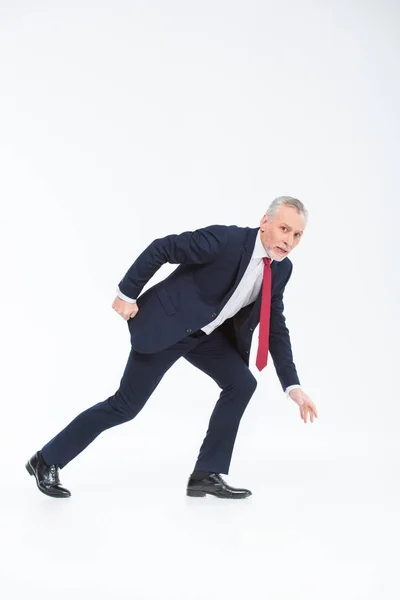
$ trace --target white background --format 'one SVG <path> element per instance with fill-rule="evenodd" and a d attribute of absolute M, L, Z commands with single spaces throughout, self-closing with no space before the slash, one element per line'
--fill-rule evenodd
<path fill-rule="evenodd" d="M 18 2 L 0 1 L 1 334 L 1 590 L 7 598 L 85 597 L 175 600 L 242 598 L 353 600 L 398 598 L 399 482 L 399 403 L 397 367 L 399 327 L 398 175 L 399 139 L 399 7 L 395 1 L 280 1 L 86 0 Z M 285 312 L 301 384 L 318 406 L 319 418 L 313 425 L 302 423 L 296 405 L 284 396 L 271 363 L 260 375 L 254 366 L 256 343 L 252 349 L 251 368 L 260 382 L 242 421 L 227 482 L 252 489 L 254 496 L 242 502 L 187 498 L 184 491 L 219 391 L 215 383 L 182 359 L 168 373 L 136 420 L 103 433 L 61 473 L 63 484 L 73 492 L 69 500 L 53 500 L 41 494 L 24 469 L 25 461 L 81 411 L 116 392 L 130 349 L 128 326 L 111 308 L 116 286 L 140 252 L 155 238 L 216 223 L 256 227 L 269 204 L 279 194 L 300 197 L 311 214 L 305 236 L 291 257 L 295 269 L 285 295 Z M 166 264 L 150 282 L 150 286 L 175 268 Z"/>

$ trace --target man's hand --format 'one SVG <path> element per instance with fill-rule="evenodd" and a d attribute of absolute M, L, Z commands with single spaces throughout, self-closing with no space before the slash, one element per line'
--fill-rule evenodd
<path fill-rule="evenodd" d="M 135 317 L 139 309 L 136 303 L 126 302 L 128 301 L 123 300 L 117 296 L 112 304 L 112 308 L 126 320 L 130 319 Z"/>
<path fill-rule="evenodd" d="M 318 418 L 317 410 L 315 405 L 307 394 L 304 393 L 300 388 L 296 388 L 289 392 L 289 396 L 299 405 L 300 413 L 301 418 L 304 420 L 304 423 L 307 423 L 307 418 L 309 414 L 310 420 L 313 423 L 314 417 Z"/>

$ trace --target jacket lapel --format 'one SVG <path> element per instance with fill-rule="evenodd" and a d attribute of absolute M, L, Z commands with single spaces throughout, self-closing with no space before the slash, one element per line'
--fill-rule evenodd
<path fill-rule="evenodd" d="M 224 298 L 222 304 L 223 307 L 232 295 L 236 289 L 246 270 L 247 266 L 248 266 L 253 252 L 257 234 L 260 228 L 249 228 L 242 249 L 237 273 L 232 288 Z"/>

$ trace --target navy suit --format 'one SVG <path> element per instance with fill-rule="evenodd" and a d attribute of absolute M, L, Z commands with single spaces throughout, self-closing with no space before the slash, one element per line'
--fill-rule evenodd
<path fill-rule="evenodd" d="M 222 391 L 211 417 L 208 430 L 195 465 L 196 469 L 221 473 L 228 473 L 233 448 L 241 417 L 258 384 L 248 367 L 253 332 L 260 320 L 261 289 L 256 300 L 225 321 L 209 335 L 202 335 L 201 328 L 215 319 L 237 287 L 250 261 L 259 229 L 234 226 L 212 225 L 195 231 L 169 235 L 155 240 L 141 253 L 119 284 L 120 291 L 130 298 L 137 298 L 138 314 L 128 321 L 132 348 L 119 388 L 114 395 L 81 413 L 63 430 L 41 449 L 47 464 L 57 464 L 62 467 L 79 453 L 100 433 L 106 429 L 134 418 L 144 405 L 166 372 L 182 356 L 214 379 Z M 289 334 L 283 313 L 283 293 L 292 271 L 292 262 L 287 258 L 280 262 L 274 260 L 271 265 L 272 279 L 271 312 L 269 348 L 282 388 L 300 383 L 293 360 Z M 144 286 L 159 268 L 166 262 L 179 265 L 169 276 L 140 295 Z"/>

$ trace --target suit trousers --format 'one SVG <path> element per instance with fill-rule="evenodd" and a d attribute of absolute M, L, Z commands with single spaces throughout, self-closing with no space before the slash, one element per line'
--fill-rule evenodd
<path fill-rule="evenodd" d="M 167 371 L 178 359 L 182 357 L 211 377 L 221 389 L 220 395 L 211 416 L 207 432 L 200 449 L 195 468 L 200 470 L 228 474 L 232 453 L 240 421 L 247 405 L 257 386 L 257 381 L 239 353 L 227 340 L 221 331 L 217 328 L 209 336 L 200 331 L 189 335 L 162 351 L 151 354 L 143 354 L 131 349 L 119 388 L 113 395 L 82 412 L 40 450 L 47 465 L 55 464 L 62 468 L 88 446 L 99 434 L 105 430 L 133 419 L 141 410 Z"/>

